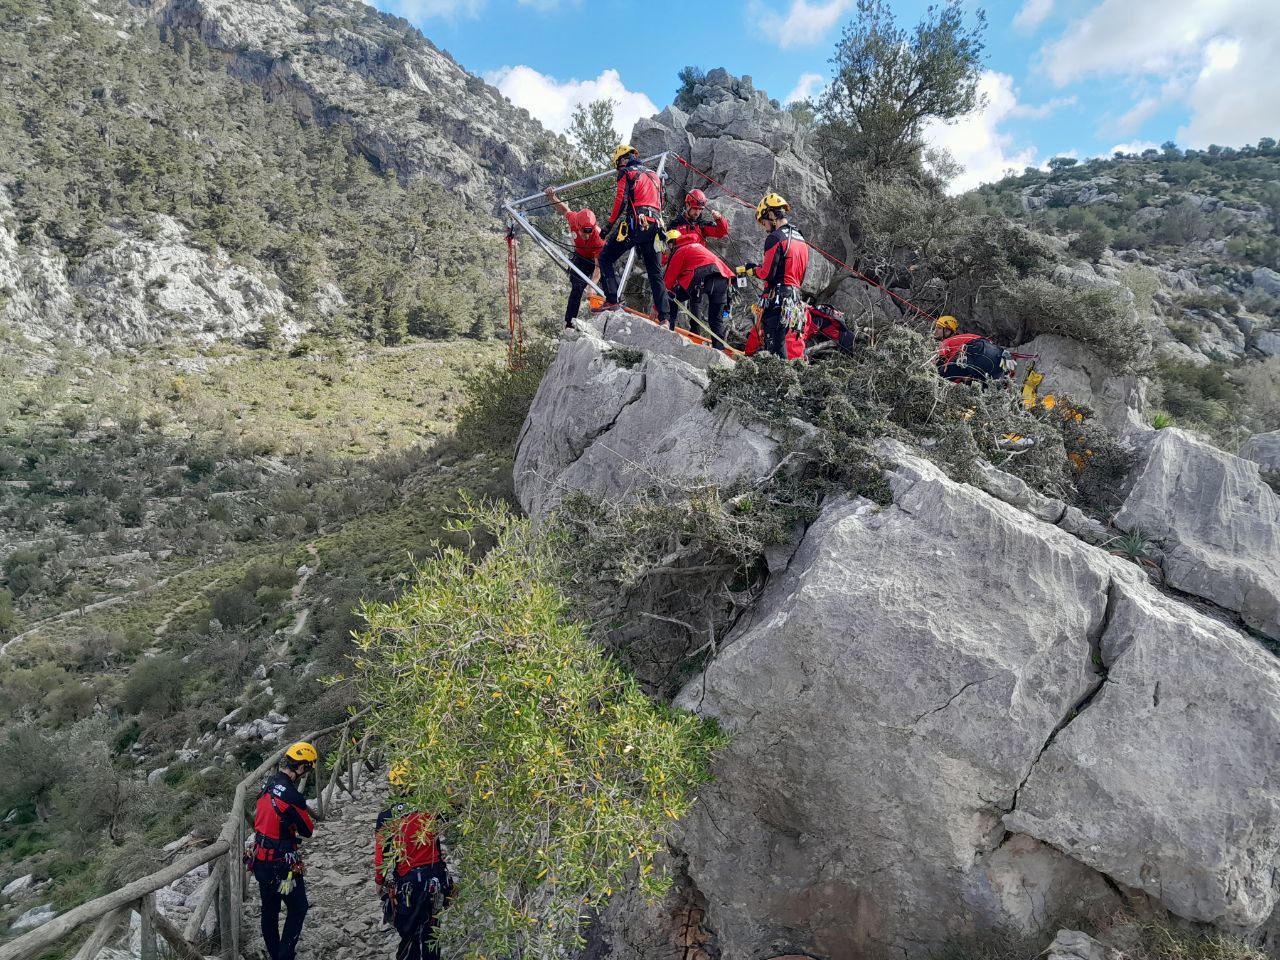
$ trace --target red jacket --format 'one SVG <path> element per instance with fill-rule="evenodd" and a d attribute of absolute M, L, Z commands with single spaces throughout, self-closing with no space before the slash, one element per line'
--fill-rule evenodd
<path fill-rule="evenodd" d="M 625 204 L 628 184 L 631 185 L 633 207 L 648 207 L 660 210 L 662 205 L 661 188 L 659 179 L 656 173 L 638 164 L 632 164 L 619 173 L 614 203 L 609 218 L 610 223 L 616 221 Z"/>
<path fill-rule="evenodd" d="M 375 880 L 380 887 L 387 879 L 383 870 L 384 859 L 395 862 L 395 876 L 403 876 L 413 869 L 443 863 L 443 857 L 438 837 L 432 830 L 433 818 L 429 815 L 412 810 L 405 803 L 398 803 L 378 815 L 375 831 Z"/>
<path fill-rule="evenodd" d="M 956 334 L 941 341 L 937 349 L 936 360 L 939 366 L 952 363 L 968 344 L 976 340 L 984 339 L 979 335 L 969 333 L 967 334 Z"/>
<path fill-rule="evenodd" d="M 688 290 L 693 280 L 695 271 L 704 266 L 713 266 L 717 268 L 720 275 L 727 279 L 733 278 L 733 271 L 716 255 L 705 246 L 696 232 L 682 234 L 676 244 L 676 249 L 667 262 L 664 281 L 666 289 L 671 290 L 677 289 Z"/>
<path fill-rule="evenodd" d="M 261 861 L 277 861 L 297 849 L 300 839 L 313 836 L 314 825 L 304 798 L 289 778 L 282 773 L 277 772 L 266 779 L 255 806 L 254 826 L 257 843 L 255 859 Z"/>
<path fill-rule="evenodd" d="M 718 213 L 713 213 L 713 222 L 707 223 L 700 218 L 696 220 L 690 219 L 687 213 L 682 212 L 670 225 L 670 229 L 677 229 L 684 233 L 697 233 L 703 240 L 721 238 L 726 237 L 729 233 L 729 223 L 723 215 Z"/>
<path fill-rule="evenodd" d="M 605 242 L 598 228 L 594 213 L 585 209 L 577 212 L 569 211 L 565 216 L 574 239 L 575 252 L 582 257 L 592 260 L 596 259 L 605 246 Z"/>
<path fill-rule="evenodd" d="M 799 288 L 803 283 L 807 270 L 810 248 L 798 231 L 786 224 L 771 232 L 765 240 L 763 262 L 754 272 L 756 277 L 766 281 L 765 292 L 771 291 L 773 286 L 771 279 L 777 257 L 781 256 L 785 257 L 785 266 L 781 281 L 782 285 Z"/>

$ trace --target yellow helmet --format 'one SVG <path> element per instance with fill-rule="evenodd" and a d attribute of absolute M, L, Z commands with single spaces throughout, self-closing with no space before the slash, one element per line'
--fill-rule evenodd
<path fill-rule="evenodd" d="M 937 318 L 935 322 L 935 326 L 942 327 L 954 333 L 958 330 L 958 322 L 955 316 L 948 315 L 944 315 Z"/>
<path fill-rule="evenodd" d="M 408 765 L 402 762 L 397 762 L 391 766 L 388 772 L 388 782 L 393 786 L 403 786 L 407 784 L 409 776 L 409 769 Z"/>
<path fill-rule="evenodd" d="M 682 235 L 680 231 L 675 229 L 666 231 L 665 238 L 668 242 L 677 241 Z"/>
<path fill-rule="evenodd" d="M 292 744 L 286 751 L 285 756 L 289 759 L 298 762 L 316 763 L 318 759 L 318 754 L 314 746 L 308 742 L 302 741 Z"/>
<path fill-rule="evenodd" d="M 632 145 L 624 143 L 619 145 L 613 150 L 612 157 L 613 164 L 616 167 L 621 159 L 632 154 L 637 152 Z"/>
<path fill-rule="evenodd" d="M 756 218 L 758 222 L 764 218 L 766 211 L 775 210 L 781 210 L 784 214 L 789 213 L 790 207 L 788 202 L 782 197 L 775 193 L 770 193 L 762 198 L 756 208 Z"/>

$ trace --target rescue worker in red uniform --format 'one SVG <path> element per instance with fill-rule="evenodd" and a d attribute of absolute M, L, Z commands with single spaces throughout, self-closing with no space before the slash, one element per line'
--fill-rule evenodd
<path fill-rule="evenodd" d="M 709 239 L 725 238 L 729 233 L 729 225 L 727 219 L 719 212 L 711 211 L 711 220 L 706 219 L 707 201 L 705 193 L 699 189 L 694 189 L 686 195 L 683 210 L 668 227 L 678 230 L 682 233 L 697 232 L 703 244 Z"/>
<path fill-rule="evenodd" d="M 384 909 L 384 921 L 394 925 L 401 938 L 396 954 L 397 960 L 439 960 L 441 954 L 431 935 L 440 922 L 440 913 L 452 893 L 452 884 L 432 817 L 412 808 L 404 798 L 408 783 L 408 767 L 402 764 L 394 764 L 387 775 L 396 802 L 378 815 L 375 830 L 375 878 Z"/>
<path fill-rule="evenodd" d="M 958 334 L 958 321 L 954 316 L 944 315 L 936 320 L 933 329 L 933 338 L 939 342 L 935 356 L 935 362 L 940 376 L 952 382 L 959 383 L 1002 381 L 1011 375 L 1012 361 L 1007 359 L 1007 351 L 987 338 L 972 333 Z"/>
<path fill-rule="evenodd" d="M 810 249 L 800 232 L 788 223 L 789 203 L 779 195 L 772 193 L 762 198 L 756 209 L 756 221 L 767 231 L 762 264 L 747 263 L 738 272 L 749 273 L 765 282 L 764 292 L 758 304 L 761 309 L 760 322 L 763 328 L 764 347 L 769 352 L 784 359 L 788 359 L 787 336 L 790 331 L 802 337 L 805 318 L 805 313 L 800 290 L 806 275 Z"/>
<path fill-rule="evenodd" d="M 263 941 L 270 960 L 294 960 L 305 917 L 309 906 L 306 894 L 302 860 L 299 850 L 300 841 L 313 836 L 314 824 L 305 799 L 297 788 L 297 782 L 315 768 L 318 756 L 313 745 L 298 741 L 288 748 L 277 772 L 266 778 L 256 803 L 254 821 L 255 839 L 252 872 L 259 885 L 262 906 L 261 921 Z M 278 924 L 281 904 L 288 910 L 282 933 Z"/>
<path fill-rule="evenodd" d="M 702 324 L 700 311 L 703 294 L 707 297 L 709 305 L 705 329 L 710 332 L 715 348 L 725 347 L 723 317 L 729 294 L 729 282 L 734 272 L 715 254 L 704 245 L 696 231 L 684 232 L 673 230 L 667 233 L 667 240 L 674 248 L 667 259 L 664 282 L 666 289 L 678 300 L 687 301 L 688 310 Z M 674 308 L 669 317 L 670 328 L 675 329 L 675 313 Z"/>
<path fill-rule="evenodd" d="M 637 151 L 628 144 L 621 144 L 613 151 L 613 160 L 618 171 L 615 197 L 606 234 L 609 238 L 600 256 L 599 263 L 602 287 L 606 301 L 603 310 L 619 307 L 619 294 L 615 263 L 627 251 L 634 247 L 643 261 L 650 285 L 655 309 L 660 320 L 668 318 L 669 308 L 660 260 L 662 188 L 657 174 L 640 163 Z"/>
<path fill-rule="evenodd" d="M 571 261 L 583 275 L 596 281 L 599 273 L 597 260 L 606 243 L 598 227 L 596 215 L 590 208 L 586 207 L 574 213 L 567 204 L 558 198 L 553 188 L 549 188 L 544 192 L 556 210 L 565 217 L 573 237 L 574 251 Z M 571 329 L 580 309 L 582 295 L 587 286 L 586 280 L 575 271 L 569 270 L 570 292 L 565 315 L 565 328 Z"/>

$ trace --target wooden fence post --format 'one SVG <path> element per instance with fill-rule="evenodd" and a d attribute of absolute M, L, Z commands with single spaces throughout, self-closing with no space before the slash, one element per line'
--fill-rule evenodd
<path fill-rule="evenodd" d="M 154 894 L 147 894 L 137 903 L 137 908 L 140 915 L 140 960 L 159 960 L 156 938 L 153 921 L 154 908 Z"/>

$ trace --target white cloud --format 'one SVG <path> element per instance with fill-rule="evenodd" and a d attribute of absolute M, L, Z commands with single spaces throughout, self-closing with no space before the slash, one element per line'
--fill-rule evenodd
<path fill-rule="evenodd" d="M 1064 108 L 1076 105 L 1079 97 L 1073 95 L 1067 97 L 1055 98 L 1038 105 L 1016 104 L 1010 112 L 1011 116 L 1028 119 L 1044 119 Z"/>
<path fill-rule="evenodd" d="M 811 99 L 820 94 L 825 86 L 824 78 L 821 74 L 813 73 L 804 73 L 799 78 L 795 86 L 787 95 L 783 101 L 785 105 L 798 101 Z"/>
<path fill-rule="evenodd" d="M 656 105 L 643 93 L 627 90 L 616 69 L 607 69 L 594 79 L 561 81 L 523 65 L 504 67 L 485 75 L 485 79 L 497 88 L 517 106 L 525 108 L 547 128 L 563 134 L 568 128 L 574 107 L 597 99 L 612 99 L 615 103 L 615 127 L 624 139 L 628 138 L 636 121 L 658 112 Z"/>
<path fill-rule="evenodd" d="M 1013 19 L 1012 24 L 1015 30 L 1024 33 L 1032 33 L 1048 16 L 1052 12 L 1053 0 L 1027 0 Z"/>
<path fill-rule="evenodd" d="M 784 15 L 774 12 L 759 3 L 753 3 L 752 9 L 756 12 L 759 27 L 764 34 L 784 48 L 817 44 L 825 39 L 827 34 L 840 18 L 853 7 L 853 0 L 828 0 L 824 2 L 811 3 L 806 0 L 791 0 L 790 6 Z"/>
<path fill-rule="evenodd" d="M 400 0 L 397 6 L 397 13 L 407 19 L 414 22 L 437 17 L 450 19 L 478 17 L 487 0 Z"/>
<path fill-rule="evenodd" d="M 936 121 L 926 126 L 925 137 L 931 146 L 947 150 L 966 169 L 948 187 L 948 192 L 957 193 L 971 189 L 982 183 L 997 180 L 1011 170 L 1019 172 L 1025 167 L 1036 164 L 1035 147 L 1017 148 L 1012 135 L 1001 131 L 999 127 L 1006 120 L 1017 115 L 1018 103 L 1012 76 L 986 69 L 979 80 L 979 91 L 986 96 L 986 103 L 977 110 L 949 124 Z"/>
<path fill-rule="evenodd" d="M 1136 132 L 1158 109 L 1180 103 L 1191 115 L 1176 136 L 1191 146 L 1203 147 L 1211 142 L 1238 145 L 1273 133 L 1276 102 L 1280 102 L 1280 72 L 1273 67 L 1280 55 L 1280 22 L 1273 0 L 1102 0 L 1071 23 L 1062 36 L 1042 50 L 1044 65 L 1053 81 L 1061 86 L 1091 77 L 1121 76 L 1159 79 L 1165 83 L 1159 99 L 1144 95 L 1116 123 L 1116 132 Z"/>
<path fill-rule="evenodd" d="M 1160 150 L 1159 145 L 1151 141 L 1141 140 L 1115 144 L 1108 152 L 1106 156 L 1109 157 L 1117 152 L 1129 154 L 1140 154 L 1149 149 L 1155 149 Z"/>

